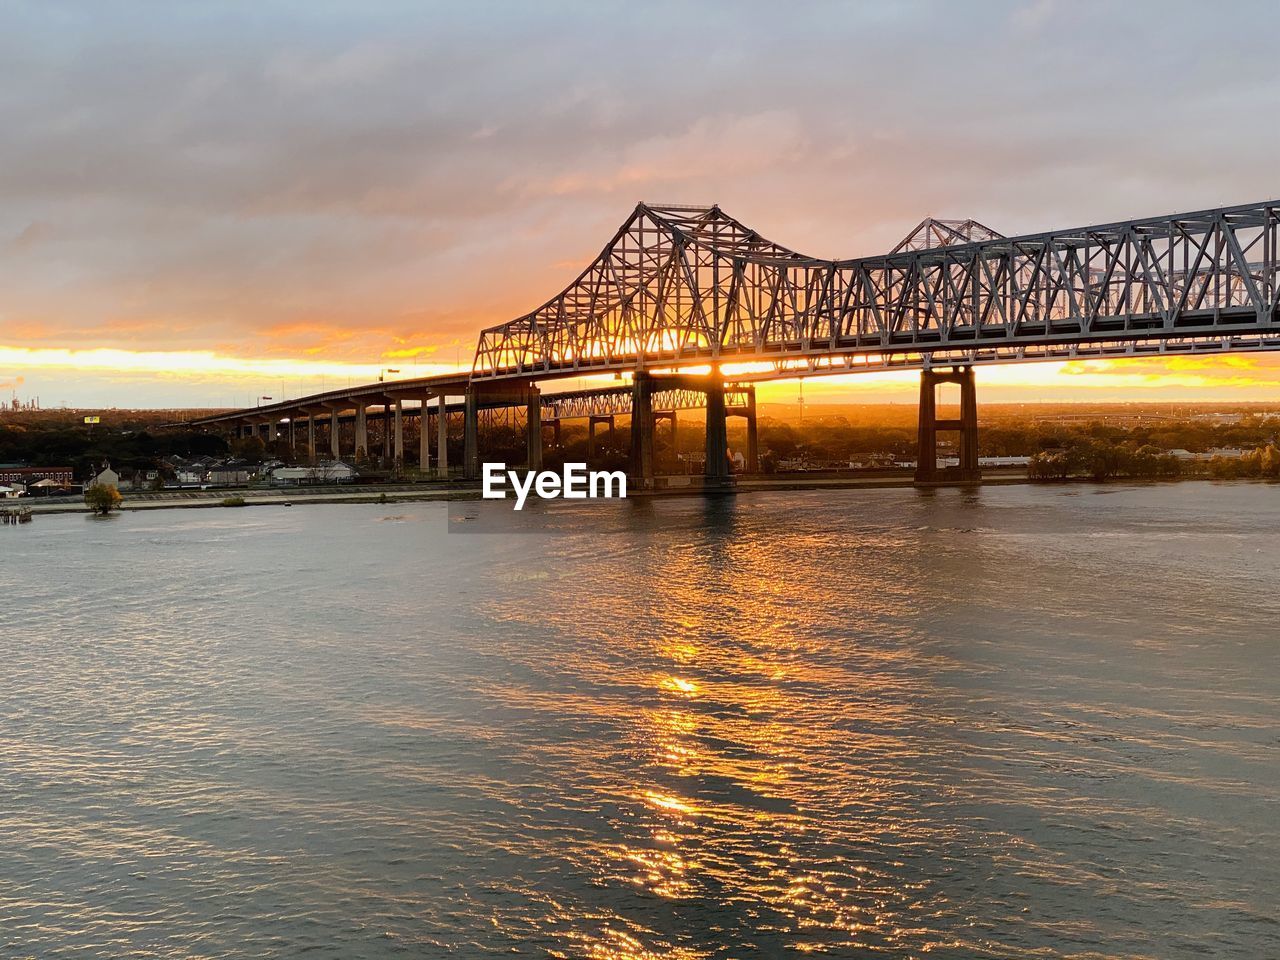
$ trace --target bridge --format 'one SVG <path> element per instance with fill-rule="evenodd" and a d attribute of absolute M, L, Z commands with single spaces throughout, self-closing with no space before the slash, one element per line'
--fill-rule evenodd
<path fill-rule="evenodd" d="M 342 416 L 354 417 L 354 451 L 368 451 L 367 410 L 382 409 L 385 454 L 403 460 L 402 421 L 406 414 L 421 418 L 420 467 L 429 469 L 427 418 L 436 416 L 436 472 L 448 476 L 447 441 L 451 412 L 461 413 L 464 477 L 479 475 L 479 413 L 495 409 L 522 409 L 531 468 L 541 466 L 544 424 L 578 416 L 595 426 L 606 414 L 590 412 L 592 402 L 609 403 L 609 418 L 625 413 L 630 419 L 633 484 L 652 485 L 654 420 L 697 403 L 706 411 L 706 482 L 729 483 L 725 421 L 732 411 L 749 409 L 749 446 L 755 445 L 754 383 L 766 380 L 902 369 L 921 370 L 919 481 L 978 478 L 975 367 L 993 364 L 1274 350 L 1279 348 L 1277 235 L 1280 201 L 1258 203 L 1006 238 L 976 221 L 925 220 L 888 254 L 847 261 L 809 257 L 767 239 L 715 207 L 639 204 L 590 265 L 559 294 L 524 316 L 481 331 L 470 373 L 366 385 L 193 421 L 211 427 L 277 429 L 306 421 L 309 456 L 315 457 L 317 422 L 327 419 L 331 453 L 341 455 Z M 629 377 L 629 386 L 544 395 L 540 386 L 566 377 Z M 938 431 L 958 432 L 961 465 L 944 477 L 935 464 Z M 935 389 L 942 382 L 960 383 L 961 411 L 957 420 L 938 420 Z"/>

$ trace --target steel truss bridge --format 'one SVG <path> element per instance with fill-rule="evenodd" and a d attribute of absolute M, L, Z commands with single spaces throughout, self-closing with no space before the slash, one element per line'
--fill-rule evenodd
<path fill-rule="evenodd" d="M 716 207 L 638 207 L 593 263 L 565 291 L 528 315 L 481 332 L 472 375 L 474 380 L 571 375 L 716 363 L 766 364 L 782 375 L 839 358 L 844 371 L 930 366 L 935 353 L 940 362 L 1021 362 L 1073 355 L 1124 355 L 1164 343 L 1166 352 L 1257 348 L 1276 334 L 1278 206 L 1272 202 L 1006 238 L 971 220 L 942 234 L 937 221 L 926 221 L 891 254 L 852 260 L 820 260 L 765 239 Z"/>
<path fill-rule="evenodd" d="M 650 478 L 653 416 L 697 402 L 708 410 L 707 473 L 715 481 L 725 480 L 723 420 L 736 401 L 723 376 L 738 382 L 901 369 L 922 370 L 921 480 L 937 480 L 934 438 L 938 429 L 960 431 L 962 450 L 976 450 L 976 402 L 965 402 L 960 421 L 935 421 L 935 384 L 956 379 L 972 398 L 974 366 L 1056 360 L 1280 350 L 1280 200 L 1007 238 L 976 221 L 925 220 L 888 254 L 849 260 L 814 259 L 767 239 L 715 207 L 639 204 L 592 263 L 566 289 L 527 315 L 481 331 L 471 373 L 374 384 L 196 420 L 205 425 L 247 425 L 307 419 L 313 456 L 316 419 L 329 418 L 332 453 L 338 456 L 340 415 L 379 404 L 399 422 L 406 398 L 419 401 L 410 414 L 453 409 L 449 397 L 464 397 L 465 475 L 478 473 L 477 414 L 484 407 L 525 406 L 531 465 L 540 464 L 542 421 L 631 414 L 633 471 L 643 484 Z M 631 375 L 631 386 L 542 396 L 539 382 L 604 374 Z M 438 470 L 446 470 L 444 447 L 448 418 L 439 416 Z M 958 480 L 976 477 L 976 453 L 972 464 L 962 463 Z M 423 429 L 422 466 L 429 460 Z M 754 435 L 754 395 L 749 420 Z"/>

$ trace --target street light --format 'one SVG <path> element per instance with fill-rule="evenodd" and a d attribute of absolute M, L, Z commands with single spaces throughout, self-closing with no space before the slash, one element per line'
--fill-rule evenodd
<path fill-rule="evenodd" d="M 379 382 L 385 382 L 385 374 L 398 374 L 401 372 L 399 369 L 385 368 L 380 371 L 378 379 Z"/>
<path fill-rule="evenodd" d="M 261 396 L 258 401 L 257 406 L 261 406 L 261 401 L 271 401 L 273 398 L 270 396 Z"/>

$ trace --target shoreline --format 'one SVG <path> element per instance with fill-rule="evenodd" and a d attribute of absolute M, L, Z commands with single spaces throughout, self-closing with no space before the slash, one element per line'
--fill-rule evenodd
<path fill-rule="evenodd" d="M 115 512 L 141 512 L 160 509 L 239 509 L 243 507 L 289 507 L 306 505 L 468 501 L 481 499 L 479 483 L 403 484 L 352 487 L 276 488 L 259 490 L 229 489 L 209 491 L 146 492 L 128 496 Z M 1083 477 L 1064 480 L 1034 480 L 1021 472 L 993 473 L 972 484 L 916 484 L 912 475 L 861 477 L 815 477 L 789 476 L 777 479 L 754 477 L 743 479 L 727 490 L 714 491 L 695 486 L 646 491 L 628 496 L 664 498 L 668 497 L 824 490 L 974 487 L 1029 484 L 1054 487 L 1096 482 Z M 89 513 L 82 500 L 60 500 L 55 503 L 23 502 L 36 515 Z M 1115 479 L 1101 483 L 1161 484 L 1221 480 L 1210 476 L 1193 476 L 1159 480 Z M 224 506 L 224 499 L 243 498 L 243 504 Z"/>

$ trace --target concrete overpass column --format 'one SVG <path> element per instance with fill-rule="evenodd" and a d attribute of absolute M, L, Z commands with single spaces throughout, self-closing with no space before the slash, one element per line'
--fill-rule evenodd
<path fill-rule="evenodd" d="M 336 406 L 331 409 L 330 450 L 333 460 L 341 460 L 340 433 L 340 409 Z"/>
<path fill-rule="evenodd" d="M 936 413 L 936 388 L 940 378 L 934 369 L 923 369 L 921 373 L 918 415 L 918 446 L 915 479 L 916 483 L 932 483 L 938 480 L 936 445 L 937 422 Z"/>
<path fill-rule="evenodd" d="M 960 467 L 962 481 L 978 481 L 981 477 L 979 465 L 976 383 L 974 367 L 970 366 L 963 369 L 960 382 L 961 390 L 961 405 L 960 418 L 961 422 Z"/>
<path fill-rule="evenodd" d="M 919 445 L 916 476 L 916 483 L 937 483 L 946 480 L 961 483 L 975 482 L 982 477 L 978 464 L 978 429 L 975 376 L 972 366 L 947 370 L 929 369 L 922 371 L 919 417 Z M 939 383 L 957 383 L 961 387 L 960 417 L 956 420 L 941 420 L 937 419 L 936 388 Z M 937 466 L 937 433 L 941 430 L 959 433 L 959 467 L 940 471 Z"/>
<path fill-rule="evenodd" d="M 367 411 L 364 402 L 358 402 L 356 406 L 355 437 L 355 460 L 362 461 L 368 458 L 368 452 Z"/>
<path fill-rule="evenodd" d="M 478 396 L 474 387 L 468 386 L 465 393 L 464 420 L 464 478 L 470 480 L 480 479 L 480 465 L 478 445 Z"/>
<path fill-rule="evenodd" d="M 632 486 L 639 489 L 652 488 L 654 475 L 653 418 L 653 380 L 648 374 L 641 372 L 634 376 L 631 421 L 631 447 L 629 472 Z"/>
<path fill-rule="evenodd" d="M 403 465 L 404 455 L 403 412 L 403 402 L 402 398 L 396 398 L 394 409 L 394 460 L 397 465 Z"/>
<path fill-rule="evenodd" d="M 746 469 L 748 473 L 756 473 L 760 472 L 759 455 L 756 393 L 754 385 L 747 388 L 747 406 L 746 421 L 747 443 Z"/>
<path fill-rule="evenodd" d="M 307 436 L 308 462 L 313 465 L 316 461 L 315 412 L 308 412 L 307 419 Z"/>
<path fill-rule="evenodd" d="M 430 395 L 424 395 L 421 399 L 420 413 L 419 462 L 419 468 L 424 474 L 430 470 L 430 436 L 429 405 Z"/>
<path fill-rule="evenodd" d="M 382 434 L 383 446 L 382 456 L 384 460 L 390 460 L 392 456 L 392 450 L 393 414 L 392 407 L 389 401 L 384 400 L 383 411 L 383 430 Z"/>
<path fill-rule="evenodd" d="M 447 397 L 442 394 L 437 399 L 437 473 L 439 478 L 447 480 L 449 475 L 447 443 L 448 439 L 448 422 Z"/>
<path fill-rule="evenodd" d="M 528 469 L 537 471 L 542 469 L 543 461 L 541 409 L 540 391 L 536 387 L 530 386 L 526 402 L 526 432 L 527 462 Z"/>
<path fill-rule="evenodd" d="M 730 476 L 727 439 L 724 387 L 717 374 L 713 373 L 712 382 L 706 393 L 706 453 L 705 476 L 707 480 L 716 483 L 726 482 Z"/>

